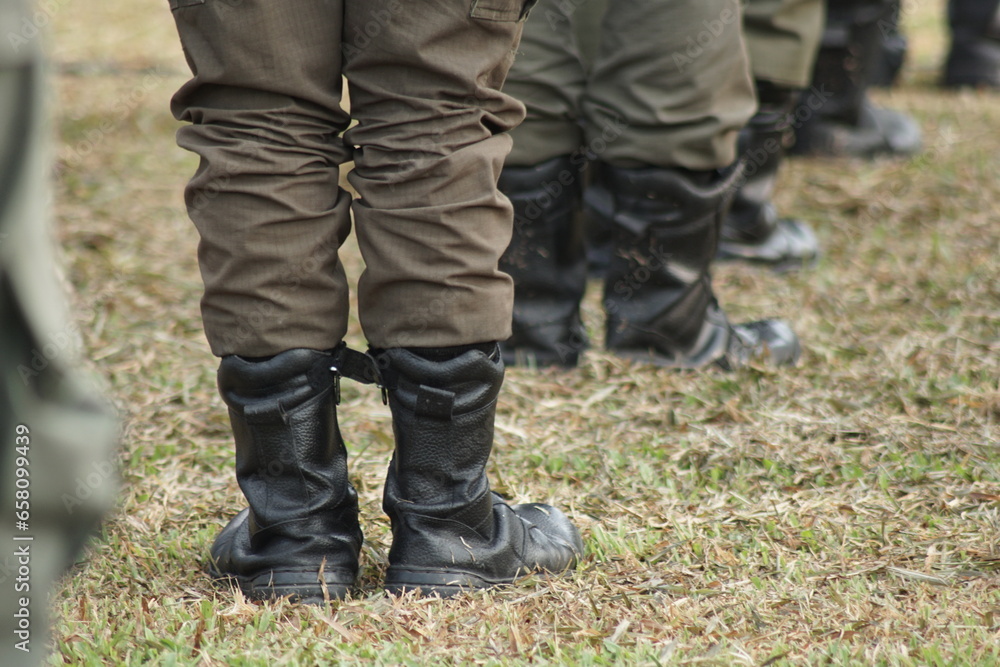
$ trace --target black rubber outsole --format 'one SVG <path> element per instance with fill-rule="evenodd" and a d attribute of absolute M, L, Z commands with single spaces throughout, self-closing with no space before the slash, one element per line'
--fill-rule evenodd
<path fill-rule="evenodd" d="M 342 573 L 324 573 L 324 581 L 320 582 L 315 571 L 275 571 L 263 573 L 252 577 L 220 573 L 209 569 L 209 574 L 217 585 L 236 587 L 249 599 L 257 602 L 274 601 L 285 597 L 295 603 L 320 605 L 330 601 L 345 599 L 355 583 L 353 578 L 348 582 Z"/>
<path fill-rule="evenodd" d="M 421 596 L 437 596 L 443 598 L 453 597 L 462 593 L 493 588 L 513 583 L 517 577 L 494 580 L 487 579 L 470 573 L 433 569 L 395 568 L 390 567 L 386 574 L 384 588 L 390 595 L 398 595 L 417 590 Z"/>

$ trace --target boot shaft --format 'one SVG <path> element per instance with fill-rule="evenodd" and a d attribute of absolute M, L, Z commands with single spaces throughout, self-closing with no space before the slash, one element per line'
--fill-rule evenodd
<path fill-rule="evenodd" d="M 503 380 L 504 368 L 495 342 L 489 346 L 490 354 L 478 349 L 468 349 L 450 358 L 430 359 L 411 350 L 396 348 L 377 352 L 376 356 L 392 414 L 396 448 L 388 471 L 383 501 L 384 511 L 396 522 L 402 512 L 453 520 L 474 527 L 488 524 L 491 502 L 485 469 L 492 449 L 496 403 Z"/>
<path fill-rule="evenodd" d="M 529 294 L 528 290 L 554 290 L 575 293 L 579 285 L 566 277 L 566 272 L 578 271 L 584 244 L 580 214 L 583 174 L 572 162 L 569 156 L 563 156 L 529 167 L 504 167 L 498 183 L 499 190 L 510 199 L 514 209 L 514 231 L 512 240 L 501 261 L 501 266 L 515 277 L 515 287 Z"/>
<path fill-rule="evenodd" d="M 948 4 L 948 19 L 951 30 L 966 35 L 977 35 L 1000 41 L 1000 0 L 950 0 Z"/>
<path fill-rule="evenodd" d="M 504 167 L 498 187 L 513 203 L 515 220 L 512 240 L 500 263 L 500 269 L 513 276 L 515 293 L 511 338 L 501 344 L 504 362 L 521 364 L 575 366 L 581 353 L 588 345 L 580 318 L 580 304 L 586 288 L 586 264 L 580 207 L 583 175 L 567 155 L 530 167 Z"/>
<path fill-rule="evenodd" d="M 880 58 L 883 34 L 893 22 L 894 0 L 853 0 L 848 2 L 828 3 L 827 19 L 814 71 L 813 84 L 831 95 L 817 114 L 854 126 L 860 121 L 860 114 Z"/>
<path fill-rule="evenodd" d="M 496 403 L 505 370 L 496 343 L 433 350 L 391 349 L 375 352 L 393 416 L 396 448 L 386 479 L 383 506 L 392 523 L 393 541 L 387 558 L 386 589 L 393 593 L 419 589 L 426 594 L 449 596 L 462 590 L 506 584 L 531 571 L 559 572 L 573 565 L 584 549 L 578 532 L 566 516 L 553 507 L 529 504 L 512 507 L 490 491 L 485 469 L 492 447 Z"/>
<path fill-rule="evenodd" d="M 1000 0 L 950 0 L 948 13 L 951 32 L 951 44 L 944 68 L 942 83 L 948 87 L 1000 88 Z"/>
<path fill-rule="evenodd" d="M 728 334 L 728 325 L 713 296 L 710 269 L 718 247 L 720 228 L 740 175 L 740 167 L 734 166 L 724 172 L 689 172 L 685 170 L 656 168 L 626 169 L 603 165 L 600 175 L 609 191 L 614 193 L 613 248 L 605 283 L 604 303 L 607 314 L 607 348 L 626 354 L 652 352 L 669 365 L 699 366 L 724 353 Z"/>
<path fill-rule="evenodd" d="M 273 533 L 280 534 L 290 522 L 303 522 L 323 527 L 331 523 L 339 525 L 341 512 L 356 513 L 356 496 L 347 476 L 347 452 L 340 433 L 336 413 L 336 376 L 330 369 L 335 363 L 335 355 L 313 350 L 298 349 L 285 352 L 265 361 L 251 361 L 235 356 L 223 357 L 218 374 L 219 391 L 228 407 L 235 440 L 237 481 L 249 503 L 251 538 L 262 539 Z"/>
<path fill-rule="evenodd" d="M 762 241 L 770 237 L 777 227 L 778 221 L 772 202 L 778 174 L 787 147 L 794 139 L 789 123 L 789 115 L 794 107 L 797 97 L 797 91 L 764 82 L 758 82 L 759 109 L 740 133 L 737 153 L 744 159 L 744 173 L 737 183 L 737 188 L 722 231 L 723 237 L 728 240 L 753 243 Z"/>

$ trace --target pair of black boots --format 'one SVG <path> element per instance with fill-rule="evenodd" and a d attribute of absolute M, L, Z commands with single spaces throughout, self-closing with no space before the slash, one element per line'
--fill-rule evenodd
<path fill-rule="evenodd" d="M 536 571 L 560 572 L 573 566 L 584 550 L 580 535 L 568 518 L 555 507 L 538 504 L 509 505 L 492 492 L 484 470 L 492 448 L 496 402 L 505 371 L 496 343 L 455 348 L 382 350 L 368 356 L 341 346 L 329 352 L 295 348 L 263 361 L 224 356 L 219 369 L 219 389 L 229 409 L 235 439 L 237 479 L 249 505 L 224 528 L 211 549 L 210 575 L 236 583 L 249 599 L 262 600 L 287 596 L 307 604 L 345 597 L 356 581 L 362 542 L 357 495 L 348 479 L 347 452 L 337 423 L 340 378 L 381 384 L 392 413 L 396 447 L 385 484 L 383 506 L 391 521 L 393 537 L 384 587 L 393 594 L 409 590 L 446 597 L 463 590 L 495 586 Z"/>
<path fill-rule="evenodd" d="M 600 266 L 604 279 L 607 349 L 617 354 L 672 368 L 698 368 L 713 364 L 728 370 L 754 361 L 794 365 L 800 353 L 798 338 L 784 321 L 770 320 L 731 325 L 713 294 L 710 267 L 719 250 L 722 228 L 735 192 L 743 186 L 743 224 L 728 240 L 732 249 L 765 255 L 772 249 L 758 240 L 791 234 L 791 238 L 772 243 L 785 254 L 797 241 L 798 228 L 779 222 L 762 190 L 745 189 L 748 181 L 773 180 L 777 170 L 764 163 L 754 175 L 746 176 L 741 162 L 728 170 L 699 172 L 664 168 L 627 168 L 596 161 L 587 191 L 587 207 L 598 224 L 598 233 L 592 235 L 590 264 Z M 513 277 L 515 286 L 513 336 L 501 345 L 507 364 L 574 367 L 589 343 L 580 319 L 580 303 L 586 287 L 588 260 L 581 214 L 585 178 L 578 159 L 564 155 L 531 167 L 504 167 L 498 187 L 513 202 L 515 222 L 513 239 L 501 261 L 501 268 Z"/>

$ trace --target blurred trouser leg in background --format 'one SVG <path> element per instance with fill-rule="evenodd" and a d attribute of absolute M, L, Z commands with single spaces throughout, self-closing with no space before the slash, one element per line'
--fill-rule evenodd
<path fill-rule="evenodd" d="M 818 241 L 811 227 L 802 220 L 779 217 L 772 200 L 786 149 L 794 138 L 789 121 L 800 92 L 808 85 L 823 26 L 824 0 L 750 0 L 744 10 L 743 27 L 757 90 L 758 110 L 741 132 L 738 149 L 745 162 L 745 170 L 722 229 L 719 251 L 719 258 L 745 260 L 769 265 L 779 270 L 800 267 L 815 260 L 819 253 Z"/>
<path fill-rule="evenodd" d="M 743 27 L 753 75 L 756 81 L 767 81 L 774 85 L 788 89 L 803 90 L 809 85 L 824 25 L 825 7 L 824 0 L 748 0 L 744 10 Z"/>
<path fill-rule="evenodd" d="M 950 0 L 948 7 L 948 18 L 951 34 L 950 49 L 944 67 L 942 84 L 947 87 L 971 87 L 1000 88 L 1000 0 Z"/>
<path fill-rule="evenodd" d="M 114 456 L 118 428 L 107 407 L 96 399 L 97 392 L 72 366 L 77 329 L 68 317 L 56 278 L 48 220 L 48 166 L 40 37 L 19 41 L 4 39 L 0 47 L 0 322 L 0 432 L 5 443 L 0 461 L 0 505 L 4 519 L 0 525 L 0 567 L 3 591 L 0 597 L 3 641 L 0 660 L 4 666 L 37 665 L 45 662 L 49 628 L 49 598 L 61 574 L 76 560 L 88 534 L 112 503 L 115 491 Z M 19 35 L 33 15 L 29 2 L 7 2 L 0 13 L 0 35 Z M 84 495 L 77 490 L 84 485 L 92 492 Z"/>

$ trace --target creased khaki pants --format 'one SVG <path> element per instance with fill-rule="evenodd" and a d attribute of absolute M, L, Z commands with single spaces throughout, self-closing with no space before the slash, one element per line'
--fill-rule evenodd
<path fill-rule="evenodd" d="M 738 0 L 540 0 L 527 21 L 519 53 L 505 90 L 527 104 L 528 118 L 514 133 L 514 148 L 507 162 L 512 166 L 528 166 L 582 149 L 605 162 L 625 167 L 646 165 L 706 170 L 727 166 L 735 160 L 736 134 L 755 111 L 755 98 L 741 26 L 741 12 Z M 603 15 L 599 23 L 593 19 L 594 13 Z"/>
<path fill-rule="evenodd" d="M 744 29 L 754 77 L 792 88 L 805 88 L 809 85 L 823 29 L 825 17 L 825 0 L 748 0 L 744 9 Z"/>
<path fill-rule="evenodd" d="M 176 93 L 171 107 L 176 118 L 192 123 L 178 131 L 178 144 L 202 156 L 200 166 L 185 191 L 189 213 L 200 234 L 199 260 L 205 286 L 202 308 L 206 334 L 215 355 L 269 356 L 293 348 L 329 349 L 347 332 L 348 287 L 337 253 L 349 230 L 352 207 L 366 269 L 359 281 L 359 317 L 372 347 L 447 346 L 504 339 L 511 333 L 512 281 L 496 267 L 511 234 L 511 206 L 496 190 L 496 182 L 511 141 L 506 133 L 523 118 L 523 105 L 498 91 L 511 64 L 526 0 L 284 0 L 170 0 L 193 78 Z M 354 202 L 338 185 L 338 166 L 353 159 L 356 165 L 349 178 L 361 197 Z M 342 74 L 349 80 L 351 116 L 341 108 Z"/>

